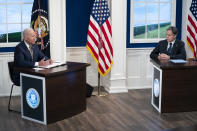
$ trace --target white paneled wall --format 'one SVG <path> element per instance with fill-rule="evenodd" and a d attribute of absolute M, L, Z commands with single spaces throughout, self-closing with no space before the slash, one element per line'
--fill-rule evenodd
<path fill-rule="evenodd" d="M 114 61 L 119 63 L 114 63 L 111 79 L 109 75 L 101 79 L 101 84 L 106 85 L 106 83 L 111 81 L 111 84 L 107 84 L 108 85 L 115 88 L 109 90 L 113 90 L 117 87 L 126 85 L 128 89 L 132 89 L 151 88 L 152 74 L 152 64 L 151 66 L 149 55 L 153 48 L 140 48 L 136 49 L 134 48 L 130 49 L 126 49 L 126 0 L 121 1 L 117 0 L 109 1 L 112 15 L 112 20 L 115 20 L 112 22 L 113 32 L 113 36 L 118 36 L 113 38 L 113 44 L 116 48 L 115 52 L 119 51 L 117 56 L 116 52 L 114 55 L 115 58 Z M 88 62 L 92 65 L 87 68 L 87 82 L 93 86 L 97 86 L 97 75 L 98 77 L 97 69 L 97 65 L 94 61 L 92 57 L 85 47 L 80 48 L 66 48 L 66 61 L 84 62 Z M 0 79 L 0 96 L 9 95 L 11 83 L 9 76 L 7 62 L 13 60 L 13 53 L 0 53 L 0 70 L 1 74 Z M 184 42 L 186 39 L 186 26 L 187 12 L 190 5 L 187 4 L 189 0 L 184 0 L 183 3 L 182 38 Z M 186 50 L 189 58 L 192 56 L 191 52 L 186 43 Z M 12 93 L 16 94 L 20 94 L 20 88 Z M 125 77 L 125 64 L 126 66 L 126 78 Z M 116 89 L 117 92 L 123 89 Z M 123 34 L 120 38 L 119 34 Z M 126 57 L 126 63 L 125 60 L 125 55 Z"/>
<path fill-rule="evenodd" d="M 88 83 L 93 86 L 97 86 L 98 77 L 97 66 L 97 65 L 92 57 L 88 51 L 85 47 L 81 47 L 83 48 L 67 48 L 67 61 L 78 62 L 86 62 L 92 64 L 88 67 L 87 68 L 87 83 Z M 101 83 L 102 85 L 102 80 Z"/>
<path fill-rule="evenodd" d="M 191 0 L 183 0 L 183 2 L 182 0 L 183 4 L 182 15 L 183 13 L 182 18 L 182 39 L 185 43 L 185 47 L 187 56 L 187 58 L 192 58 L 193 56 L 192 52 L 190 48 L 186 42 L 187 28 L 187 21 L 188 13 L 190 5 L 189 3 L 191 3 Z"/>
<path fill-rule="evenodd" d="M 90 85 L 95 86 L 97 85 L 98 76 L 97 69 L 97 65 L 94 61 L 92 57 L 85 47 L 81 48 L 67 48 L 67 61 L 78 62 L 87 62 L 91 64 L 91 66 L 87 67 L 87 81 Z M 0 80 L 0 96 L 7 96 L 9 95 L 12 83 L 9 76 L 8 67 L 8 61 L 13 61 L 13 53 L 1 53 L 0 56 L 0 73 L 1 71 Z M 20 94 L 20 88 L 14 88 L 13 93 L 13 95 L 17 95 Z M 101 85 L 102 83 L 103 79 L 102 81 L 101 79 Z"/>
<path fill-rule="evenodd" d="M 143 49 L 127 49 L 127 59 L 126 64 L 127 68 L 126 71 L 127 75 L 126 80 L 126 84 L 128 89 L 134 89 L 151 88 L 152 72 L 152 64 L 151 66 L 149 55 L 152 50 L 152 48 L 147 48 Z M 87 81 L 90 85 L 95 86 L 97 86 L 98 79 L 97 65 L 90 54 L 85 47 L 81 47 L 83 48 L 67 48 L 67 61 L 80 62 L 87 62 L 91 64 L 92 65 L 87 68 Z M 10 92 L 11 85 L 11 81 L 10 81 L 7 62 L 13 60 L 13 53 L 7 53 L 3 54 L 0 54 L 0 62 L 1 66 L 0 71 L 1 71 L 0 82 L 1 80 L 0 87 L 0 96 L 8 96 Z M 103 82 L 109 81 L 109 77 L 107 76 L 103 78 L 101 78 L 101 85 L 104 85 Z M 20 88 L 14 88 L 14 90 L 13 94 L 18 95 L 16 94 L 20 94 Z"/>
<path fill-rule="evenodd" d="M 137 49 L 133 48 L 131 49 L 127 49 L 127 58 L 126 63 L 125 63 L 127 67 L 126 70 L 126 84 L 128 89 L 134 89 L 151 88 L 152 84 L 152 64 L 150 63 L 150 59 L 149 55 L 153 48 L 139 48 Z M 91 64 L 91 66 L 87 68 L 87 82 L 93 86 L 96 86 L 97 84 L 98 77 L 97 76 L 98 74 L 97 69 L 97 65 L 90 54 L 87 50 L 86 48 L 67 48 L 67 61 L 82 62 L 87 62 Z M 101 76 L 101 84 L 109 80 L 109 77 L 107 76 L 103 78 Z M 124 66 L 124 64 L 121 65 Z M 122 68 L 124 67 L 119 67 Z"/>
<path fill-rule="evenodd" d="M 7 96 L 9 95 L 12 83 L 10 79 L 8 68 L 8 63 L 9 61 L 13 61 L 13 53 L 1 53 L 0 56 L 0 66 L 1 64 L 0 69 L 1 74 L 0 77 L 0 96 Z M 16 87 L 15 89 L 14 87 L 13 94 L 13 95 L 17 95 L 20 94 L 20 88 Z"/>
<path fill-rule="evenodd" d="M 150 56 L 149 58 L 150 53 L 152 50 L 152 48 L 135 49 L 135 48 L 133 49 L 127 49 L 127 88 L 130 89 L 138 89 L 147 88 L 151 88 L 152 74 L 152 66 L 150 62 Z"/>

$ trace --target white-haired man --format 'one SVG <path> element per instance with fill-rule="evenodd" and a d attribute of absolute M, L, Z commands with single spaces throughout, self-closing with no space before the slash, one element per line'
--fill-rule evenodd
<path fill-rule="evenodd" d="M 17 67 L 29 67 L 31 68 L 37 66 L 45 66 L 51 64 L 52 64 L 52 60 L 47 57 L 43 54 L 35 43 L 36 39 L 36 34 L 33 29 L 29 28 L 28 28 L 24 30 L 23 34 L 24 40 L 19 43 L 15 48 L 14 55 L 14 66 Z M 14 72 L 13 75 L 13 79 L 15 84 L 19 86 L 20 84 L 20 76 L 19 72 Z"/>

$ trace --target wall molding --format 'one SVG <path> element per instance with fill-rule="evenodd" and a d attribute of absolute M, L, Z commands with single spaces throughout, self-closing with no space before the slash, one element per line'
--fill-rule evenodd
<path fill-rule="evenodd" d="M 107 75 L 105 77 L 101 77 L 101 85 L 105 87 L 106 90 L 110 93 L 116 93 L 127 92 L 129 88 L 130 89 L 138 89 L 151 88 L 152 86 L 152 65 L 150 61 L 149 55 L 152 50 L 152 48 L 139 49 L 133 48 L 129 48 L 131 49 L 127 49 L 127 54 L 126 58 L 127 60 L 125 64 L 126 66 L 126 75 L 124 75 L 124 72 L 116 72 L 112 75 L 111 76 L 111 72 Z M 67 57 L 67 61 L 80 62 L 90 63 L 92 65 L 88 67 L 87 68 L 87 83 L 91 85 L 92 86 L 97 86 L 98 82 L 98 78 L 97 65 L 96 63 L 88 51 L 85 47 L 76 48 L 76 47 L 72 48 L 70 47 L 66 49 L 67 51 L 66 55 Z M 0 87 L 0 96 L 8 96 L 10 92 L 11 84 L 12 84 L 10 79 L 9 76 L 7 62 L 13 60 L 14 53 L 0 53 L 0 64 L 2 65 L 0 69 L 3 75 L 1 75 L 0 80 L 1 80 Z M 15 88 L 13 94 L 15 95 L 19 95 L 20 93 L 20 88 Z M 120 65 L 119 68 L 124 68 L 124 63 L 121 67 Z M 9 82 L 6 81 L 9 80 Z"/>
<path fill-rule="evenodd" d="M 0 66 L 1 64 L 0 70 L 1 74 L 0 79 L 1 83 L 0 81 L 0 96 L 9 96 L 12 84 L 12 83 L 10 79 L 8 68 L 8 63 L 9 61 L 13 61 L 14 59 L 14 54 L 13 52 L 11 53 L 0 53 Z M 19 86 L 19 89 L 18 87 L 14 87 L 13 90 L 13 95 L 20 95 L 21 91 Z"/>
<path fill-rule="evenodd" d="M 127 49 L 127 88 L 130 89 L 138 89 L 151 88 L 152 86 L 152 65 L 150 62 L 150 54 L 153 49 L 154 48 L 131 48 Z"/>

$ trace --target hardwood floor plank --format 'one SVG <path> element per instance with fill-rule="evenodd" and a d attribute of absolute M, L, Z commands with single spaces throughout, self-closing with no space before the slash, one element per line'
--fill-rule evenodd
<path fill-rule="evenodd" d="M 8 112 L 7 107 L 8 101 L 8 97 L 0 97 L 0 131 L 62 131 L 156 131 L 167 130 L 173 128 L 177 128 L 185 126 L 195 125 L 197 122 L 197 112 L 190 112 L 168 113 L 160 114 L 152 107 L 151 102 L 151 89 L 143 89 L 139 90 L 131 90 L 127 93 L 110 94 L 104 97 L 99 97 L 93 96 L 87 99 L 87 110 L 80 114 L 70 118 L 47 125 L 47 126 L 26 120 L 21 118 L 21 115 L 13 112 Z M 13 97 L 12 108 L 16 108 L 20 110 L 20 97 Z"/>

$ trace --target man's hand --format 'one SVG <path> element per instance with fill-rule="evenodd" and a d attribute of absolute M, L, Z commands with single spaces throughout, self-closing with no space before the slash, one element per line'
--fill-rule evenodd
<path fill-rule="evenodd" d="M 49 64 L 53 64 L 53 60 L 51 59 L 47 60 L 49 61 Z"/>
<path fill-rule="evenodd" d="M 163 53 L 159 55 L 158 58 L 160 60 L 169 60 L 170 58 L 171 57 L 166 54 Z"/>
<path fill-rule="evenodd" d="M 38 62 L 39 66 L 45 66 L 49 65 L 49 61 L 48 60 L 46 61 L 45 62 L 44 57 L 40 62 L 39 60 L 39 64 Z"/>

